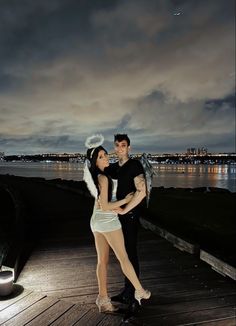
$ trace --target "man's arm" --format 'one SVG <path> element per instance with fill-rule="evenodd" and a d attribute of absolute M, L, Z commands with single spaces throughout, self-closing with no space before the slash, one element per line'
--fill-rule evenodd
<path fill-rule="evenodd" d="M 146 186 L 145 179 L 143 174 L 140 174 L 134 178 L 134 182 L 136 189 L 136 190 L 131 200 L 125 207 L 122 211 L 123 212 L 118 212 L 122 215 L 127 213 L 139 204 L 146 196 Z"/>

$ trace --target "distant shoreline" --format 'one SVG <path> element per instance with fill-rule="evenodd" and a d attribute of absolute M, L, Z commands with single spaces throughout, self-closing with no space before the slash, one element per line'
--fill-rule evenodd
<path fill-rule="evenodd" d="M 208 162 L 188 161 L 150 161 L 151 164 L 160 164 L 171 165 L 175 164 L 184 165 L 235 165 L 236 167 L 236 161 L 226 162 Z M 50 163 L 63 164 L 61 163 L 70 164 L 74 163 L 78 164 L 82 164 L 85 162 L 81 161 L 75 161 L 55 160 L 6 160 L 0 160 L 0 164 L 3 163 Z"/>
<path fill-rule="evenodd" d="M 145 155 L 150 162 L 150 163 L 157 164 L 159 163 L 164 164 L 236 164 L 236 153 L 220 153 L 210 154 L 212 153 L 200 154 L 178 153 L 172 154 L 168 153 L 164 154 L 149 154 L 151 153 Z M 55 154 L 47 154 L 25 155 L 4 155 L 0 156 L 0 161 L 7 162 L 17 162 L 21 161 L 26 162 L 60 162 L 83 163 L 85 159 L 85 154 L 78 153 L 70 154 L 66 153 L 62 154 L 57 153 Z M 138 159 L 143 155 L 140 152 L 135 154 L 130 154 L 130 157 Z M 117 159 L 116 155 L 113 153 L 109 155 L 111 160 L 114 161 Z"/>

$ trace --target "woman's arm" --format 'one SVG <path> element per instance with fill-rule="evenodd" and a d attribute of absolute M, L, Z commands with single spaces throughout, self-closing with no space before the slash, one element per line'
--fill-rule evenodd
<path fill-rule="evenodd" d="M 99 203 L 101 208 L 103 211 L 112 210 L 126 204 L 130 201 L 131 197 L 132 196 L 129 196 L 123 199 L 118 201 L 110 202 L 108 200 L 108 178 L 104 175 L 99 175 L 98 177 L 98 181 L 100 193 Z"/>

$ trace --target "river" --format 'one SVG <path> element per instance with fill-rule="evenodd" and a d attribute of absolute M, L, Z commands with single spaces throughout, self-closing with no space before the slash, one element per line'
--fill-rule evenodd
<path fill-rule="evenodd" d="M 171 187 L 193 188 L 200 187 L 215 187 L 228 189 L 232 192 L 236 192 L 236 165 L 207 165 L 201 164 L 197 165 L 187 164 L 153 164 L 155 175 L 153 179 L 153 186 L 157 187 L 162 186 L 166 188 Z M 83 164 L 79 163 L 72 163 L 62 162 L 58 163 L 50 162 L 51 163 L 43 162 L 8 162 L 0 161 L 0 174 L 9 174 L 18 176 L 35 177 L 42 177 L 46 179 L 53 179 L 58 178 L 78 181 L 82 180 L 83 172 Z"/>

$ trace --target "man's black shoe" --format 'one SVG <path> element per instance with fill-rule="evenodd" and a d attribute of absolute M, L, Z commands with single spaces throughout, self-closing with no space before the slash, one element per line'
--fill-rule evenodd
<path fill-rule="evenodd" d="M 111 297 L 111 301 L 117 302 L 125 304 L 130 304 L 132 299 L 126 296 L 122 293 L 119 294 Z"/>
<path fill-rule="evenodd" d="M 133 299 L 131 303 L 129 305 L 128 310 L 133 313 L 135 313 L 139 311 L 140 307 L 139 303 L 138 302 L 138 301 Z"/>

